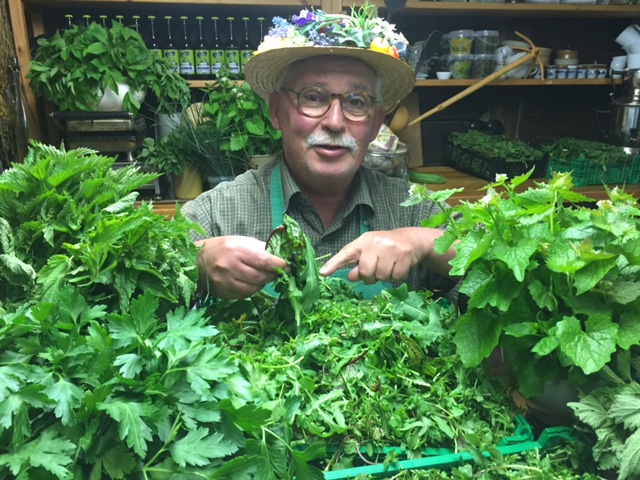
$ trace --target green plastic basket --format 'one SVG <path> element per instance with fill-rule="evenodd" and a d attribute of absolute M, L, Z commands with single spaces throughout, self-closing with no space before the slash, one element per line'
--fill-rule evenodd
<path fill-rule="evenodd" d="M 549 158 L 546 177 L 551 178 L 553 172 L 562 173 L 571 172 L 574 185 L 579 187 L 582 186 L 609 184 L 638 184 L 640 181 L 640 156 L 636 156 L 628 161 L 622 162 L 610 162 L 604 166 L 590 161 L 584 157 L 580 157 L 569 162 L 552 157 Z"/>
<path fill-rule="evenodd" d="M 344 480 L 353 479 L 360 475 L 369 475 L 375 478 L 383 478 L 392 476 L 401 471 L 437 469 L 444 470 L 474 462 L 473 454 L 466 452 L 456 452 L 450 449 L 424 449 L 422 452 L 424 456 L 418 459 L 406 459 L 406 451 L 399 448 L 389 448 L 383 450 L 378 454 L 386 454 L 395 449 L 400 458 L 405 458 L 397 461 L 386 467 L 383 463 L 325 472 L 323 477 L 327 480 Z M 545 429 L 537 440 L 534 440 L 533 428 L 522 415 L 515 416 L 516 432 L 513 436 L 505 437 L 496 448 L 504 455 L 511 455 L 536 450 L 547 450 L 574 439 L 572 427 L 553 427 Z M 483 452 L 486 457 L 491 455 L 487 452 Z"/>

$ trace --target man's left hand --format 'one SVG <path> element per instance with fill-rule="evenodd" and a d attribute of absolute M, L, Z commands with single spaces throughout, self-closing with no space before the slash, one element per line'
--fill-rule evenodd
<path fill-rule="evenodd" d="M 439 255 L 433 252 L 433 246 L 436 239 L 442 235 L 443 230 L 418 227 L 410 227 L 387 231 L 371 231 L 365 233 L 352 242 L 346 245 L 321 268 L 320 275 L 329 276 L 342 267 L 350 263 L 358 263 L 348 274 L 347 278 L 353 282 L 361 280 L 368 284 L 372 284 L 378 281 L 399 280 L 406 279 L 411 268 L 423 262 L 431 268 L 444 275 L 448 275 L 450 268 L 448 261 L 455 255 L 452 250 L 443 255 Z"/>

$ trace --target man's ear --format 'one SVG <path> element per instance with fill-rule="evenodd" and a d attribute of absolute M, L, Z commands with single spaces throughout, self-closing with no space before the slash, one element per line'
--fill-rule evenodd
<path fill-rule="evenodd" d="M 274 92 L 270 95 L 268 103 L 269 105 L 270 118 L 272 126 L 276 129 L 280 131 L 280 126 L 278 116 L 279 111 L 280 107 L 279 103 L 279 94 L 276 92 Z"/>

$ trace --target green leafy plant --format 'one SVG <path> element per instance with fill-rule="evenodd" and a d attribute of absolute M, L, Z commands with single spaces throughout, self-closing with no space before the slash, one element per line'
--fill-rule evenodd
<path fill-rule="evenodd" d="M 640 327 L 637 320 L 640 316 L 640 210 L 636 199 L 617 188 L 608 191 L 610 199 L 588 207 L 590 199 L 574 191 L 570 174 L 556 174 L 546 183 L 539 183 L 523 192 L 515 190 L 531 176 L 531 172 L 509 180 L 503 175 L 486 187 L 486 196 L 475 203 L 465 202 L 423 223 L 429 227 L 447 222 L 446 232 L 436 243 L 436 251 L 443 252 L 454 244 L 457 253 L 450 274 L 465 276 L 459 291 L 469 296 L 468 309 L 455 324 L 455 343 L 466 366 L 477 366 L 499 346 L 508 353 L 521 393 L 526 397 L 538 395 L 549 380 L 568 379 L 583 384 L 610 361 L 613 353 L 640 343 Z M 430 197 L 440 202 L 454 191 L 439 192 L 431 197 L 423 186 L 416 186 L 408 203 Z"/>
<path fill-rule="evenodd" d="M 256 94 L 246 82 L 239 84 L 223 73 L 215 82 L 209 85 L 203 105 L 203 123 L 216 130 L 219 134 L 221 155 L 226 156 L 234 156 L 241 155 L 246 158 L 257 155 L 270 155 L 282 151 L 281 138 L 281 132 L 271 125 L 268 103 Z"/>
<path fill-rule="evenodd" d="M 562 138 L 540 149 L 549 155 L 549 157 L 561 162 L 569 163 L 579 159 L 585 159 L 606 169 L 608 163 L 613 163 L 628 162 L 633 158 L 620 147 L 603 143 L 572 138 Z"/>
<path fill-rule="evenodd" d="M 507 140 L 504 135 L 494 135 L 485 133 L 475 130 L 471 130 L 464 133 L 454 132 L 450 134 L 450 140 L 454 146 L 458 147 L 489 159 L 501 159 L 507 162 L 535 162 L 541 160 L 544 154 L 542 151 L 534 148 L 520 140 Z"/>
<path fill-rule="evenodd" d="M 582 393 L 578 402 L 568 403 L 578 418 L 594 435 L 596 440 L 593 449 L 593 456 L 602 470 L 615 472 L 619 480 L 638 478 L 640 474 L 640 420 L 639 416 L 640 408 L 640 357 L 638 347 L 634 346 L 628 350 L 618 352 L 610 366 L 605 367 L 598 375 L 598 386 L 587 394 Z"/>
<path fill-rule="evenodd" d="M 183 115 L 182 120 L 168 135 L 156 141 L 150 138 L 145 139 L 138 160 L 149 166 L 154 167 L 157 172 L 167 174 L 182 175 L 186 163 L 195 168 L 203 175 L 216 177 L 235 176 L 251 167 L 246 157 L 238 152 L 224 151 L 224 142 L 217 127 L 210 121 L 201 121 L 191 115 Z"/>
<path fill-rule="evenodd" d="M 154 93 L 157 101 L 157 110 L 161 113 L 170 113 L 189 104 L 190 94 L 188 83 L 175 71 L 166 59 L 152 56 L 138 33 L 115 21 L 109 29 L 94 22 L 87 27 L 76 26 L 62 32 L 57 32 L 51 37 L 38 40 L 38 46 L 27 75 L 33 92 L 50 100 L 62 110 L 81 111 L 92 111 L 105 90 L 118 91 L 118 84 L 127 84 L 130 88 L 124 99 L 124 109 L 136 114 L 142 105 L 131 92 L 146 90 Z"/>

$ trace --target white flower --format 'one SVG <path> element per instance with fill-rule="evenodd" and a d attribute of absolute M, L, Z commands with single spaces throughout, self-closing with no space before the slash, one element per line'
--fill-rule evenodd
<path fill-rule="evenodd" d="M 508 180 L 508 176 L 506 174 L 502 173 L 498 173 L 497 175 L 496 173 L 496 178 L 495 182 L 497 183 L 506 181 Z"/>
<path fill-rule="evenodd" d="M 479 201 L 480 204 L 484 206 L 488 205 L 493 199 L 499 196 L 496 190 L 490 187 L 484 197 L 482 197 Z"/>

